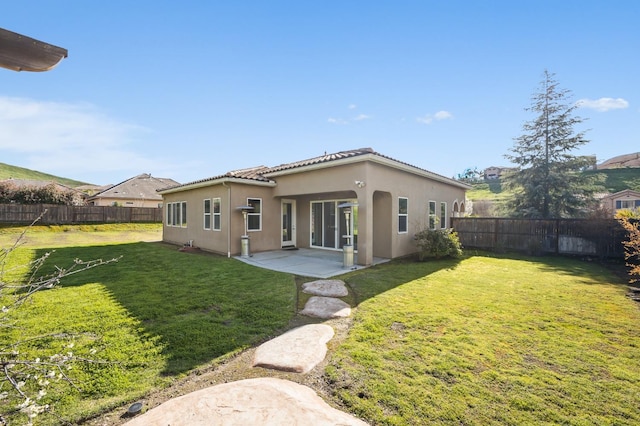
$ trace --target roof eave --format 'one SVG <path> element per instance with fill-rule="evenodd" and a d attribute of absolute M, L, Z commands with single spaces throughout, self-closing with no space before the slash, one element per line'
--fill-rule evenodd
<path fill-rule="evenodd" d="M 470 185 L 439 175 L 435 173 L 388 158 L 372 153 L 369 153 L 346 158 L 334 160 L 287 169 L 271 172 L 264 173 L 264 177 L 276 177 L 285 175 L 312 171 L 336 166 L 354 164 L 359 162 L 370 161 L 400 170 L 438 181 L 456 186 L 462 189 L 469 190 L 473 188 Z"/>
<path fill-rule="evenodd" d="M 6 68 L 16 71 L 25 71 L 40 72 L 47 71 L 53 68 L 69 55 L 66 49 L 56 46 L 13 32 L 0 28 L 0 67 Z"/>
<path fill-rule="evenodd" d="M 225 177 L 186 184 L 180 186 L 158 190 L 157 192 L 162 195 L 181 192 L 189 190 L 195 189 L 227 183 L 233 183 L 269 187 L 275 187 L 276 183 L 272 181 L 266 182 L 254 180 L 230 177 Z"/>

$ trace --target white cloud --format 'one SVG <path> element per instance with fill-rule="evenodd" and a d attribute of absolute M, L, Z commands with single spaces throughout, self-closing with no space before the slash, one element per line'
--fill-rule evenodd
<path fill-rule="evenodd" d="M 596 100 L 586 99 L 581 99 L 576 102 L 576 105 L 580 108 L 584 108 L 593 109 L 597 111 L 602 112 L 608 111 L 614 109 L 623 109 L 628 108 L 629 104 L 625 99 L 621 98 L 610 98 L 604 97 Z"/>
<path fill-rule="evenodd" d="M 135 152 L 131 145 L 143 135 L 149 133 L 148 129 L 116 120 L 99 111 L 95 106 L 84 103 L 69 103 L 47 102 L 24 98 L 0 97 L 0 150 L 23 156 L 27 167 L 72 178 L 81 174 L 137 170 L 136 174 L 153 169 L 159 165 L 150 158 Z"/>
<path fill-rule="evenodd" d="M 453 114 L 447 111 L 441 110 L 443 111 L 439 111 L 432 115 L 431 114 L 427 114 L 423 117 L 418 117 L 416 120 L 421 123 L 429 125 L 430 124 L 434 121 L 440 121 L 449 119 L 453 119 Z"/>
<path fill-rule="evenodd" d="M 446 111 L 438 111 L 434 116 L 435 119 L 438 120 L 452 119 L 453 117 L 453 116 L 450 112 Z"/>
<path fill-rule="evenodd" d="M 347 125 L 351 123 L 352 122 L 362 121 L 371 119 L 371 117 L 365 114 L 360 114 L 354 117 L 345 119 L 343 118 L 337 118 L 331 117 L 327 120 L 329 123 L 341 125 Z"/>
<path fill-rule="evenodd" d="M 354 108 L 355 110 L 357 106 L 354 104 L 350 104 L 348 107 L 348 109 L 353 110 Z"/>

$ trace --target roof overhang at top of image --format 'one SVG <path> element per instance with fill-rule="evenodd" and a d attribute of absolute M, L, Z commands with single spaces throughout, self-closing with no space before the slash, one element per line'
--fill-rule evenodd
<path fill-rule="evenodd" d="M 6 68 L 16 71 L 25 71 L 40 72 L 47 71 L 53 68 L 69 55 L 67 49 L 62 48 L 16 33 L 0 28 L 0 67 Z"/>

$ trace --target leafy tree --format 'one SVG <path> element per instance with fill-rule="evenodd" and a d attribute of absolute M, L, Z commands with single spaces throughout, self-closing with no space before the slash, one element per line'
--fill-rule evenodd
<path fill-rule="evenodd" d="M 640 209 L 634 210 L 621 210 L 616 214 L 616 218 L 623 227 L 628 232 L 628 241 L 624 241 L 626 263 L 629 268 L 630 282 L 635 282 L 640 281 Z"/>
<path fill-rule="evenodd" d="M 466 168 L 463 173 L 459 173 L 457 176 L 457 179 L 468 183 L 478 182 L 482 180 L 483 176 L 483 172 L 479 171 L 477 167 L 472 168 Z"/>
<path fill-rule="evenodd" d="M 593 203 L 593 193 L 603 190 L 600 185 L 604 180 L 604 176 L 598 174 L 586 175 L 580 172 L 593 165 L 593 157 L 572 155 L 573 151 L 589 142 L 584 136 L 584 132 L 574 132 L 574 127 L 585 120 L 573 114 L 578 105 L 569 101 L 571 92 L 565 89 L 561 89 L 553 74 L 545 70 L 539 91 L 532 96 L 532 105 L 525 110 L 536 114 L 535 119 L 524 123 L 522 135 L 514 139 L 515 145 L 505 157 L 518 166 L 515 171 L 505 175 L 504 183 L 515 195 L 506 205 L 512 216 L 538 218 L 581 217 Z"/>

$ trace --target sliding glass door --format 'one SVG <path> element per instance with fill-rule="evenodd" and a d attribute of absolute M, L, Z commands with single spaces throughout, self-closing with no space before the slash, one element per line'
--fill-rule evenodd
<path fill-rule="evenodd" d="M 350 214 L 350 218 L 347 224 L 345 212 L 345 208 L 338 208 L 339 205 L 346 202 L 351 202 L 354 200 L 333 200 L 331 201 L 319 201 L 311 203 L 311 246 L 316 247 L 336 249 L 342 248 L 347 240 L 346 236 L 351 235 L 353 242 L 354 230 L 358 228 L 356 223 L 357 214 L 357 207 L 351 207 Z"/>

